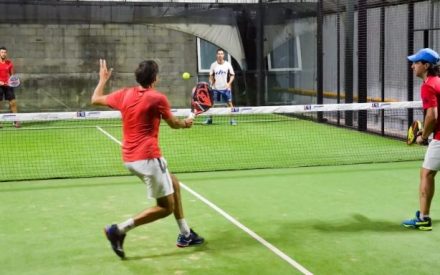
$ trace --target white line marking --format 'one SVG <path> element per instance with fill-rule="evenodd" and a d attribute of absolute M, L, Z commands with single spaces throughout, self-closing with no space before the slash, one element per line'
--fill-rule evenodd
<path fill-rule="evenodd" d="M 257 234 L 241 223 L 228 214 L 223 210 L 184 184 L 180 182 L 180 184 L 184 189 L 203 202 L 220 214 L 232 223 L 266 247 L 278 256 L 287 262 L 303 274 L 308 275 L 314 275 L 304 267 L 284 253 L 276 247 L 268 242 Z M 120 145 L 121 145 L 121 142 L 97 125 L 96 128 L 112 140 Z"/>
<path fill-rule="evenodd" d="M 223 210 L 211 202 L 182 183 L 180 183 L 183 188 L 203 202 L 216 211 L 232 223 L 244 231 L 249 235 L 280 257 L 294 267 L 299 271 L 304 274 L 309 275 L 313 274 L 297 262 L 288 256 L 276 247 L 271 244 L 241 223 L 228 214 Z"/>
<path fill-rule="evenodd" d="M 119 140 L 114 137 L 109 133 L 103 129 L 99 126 L 96 126 L 97 129 L 109 138 L 120 145 L 122 145 L 122 144 Z"/>

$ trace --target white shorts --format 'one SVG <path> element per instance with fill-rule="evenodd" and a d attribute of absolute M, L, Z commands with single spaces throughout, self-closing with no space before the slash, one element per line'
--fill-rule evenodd
<path fill-rule="evenodd" d="M 429 144 L 424 160 L 423 164 L 423 168 L 434 171 L 439 171 L 440 169 L 440 141 L 438 140 L 433 139 Z"/>
<path fill-rule="evenodd" d="M 125 165 L 130 172 L 137 176 L 146 184 L 147 190 L 147 194 L 148 198 L 153 198 L 155 199 L 167 196 L 174 193 L 171 177 L 169 172 L 167 168 L 167 162 L 162 156 L 161 158 L 151 159 L 142 160 L 133 162 L 126 162 Z"/>

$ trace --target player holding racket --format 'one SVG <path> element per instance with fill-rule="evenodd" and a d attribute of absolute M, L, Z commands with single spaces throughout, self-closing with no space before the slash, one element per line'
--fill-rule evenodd
<path fill-rule="evenodd" d="M 218 48 L 216 54 L 216 61 L 212 63 L 210 68 L 209 79 L 214 95 L 214 100 L 219 101 L 226 101 L 228 107 L 233 108 L 231 87 L 233 80 L 234 82 L 235 75 L 234 71 L 231 65 L 228 61 L 224 60 L 224 53 L 223 49 Z M 204 124 L 212 124 L 212 117 L 208 117 Z M 232 118 L 229 123 L 232 125 L 237 125 L 236 121 Z"/>
<path fill-rule="evenodd" d="M 182 121 L 171 113 L 170 106 L 166 96 L 155 89 L 158 79 L 159 66 L 153 60 L 141 62 L 135 72 L 136 80 L 139 86 L 120 89 L 107 95 L 104 94 L 104 87 L 111 76 L 112 70 L 108 70 L 104 59 L 100 61 L 99 83 L 95 89 L 91 100 L 93 104 L 108 106 L 121 112 L 123 125 L 123 139 L 122 152 L 123 160 L 127 169 L 142 180 L 146 185 L 149 198 L 156 198 L 156 206 L 146 209 L 132 218 L 118 224 L 109 225 L 105 229 L 105 233 L 111 244 L 113 250 L 119 257 L 124 258 L 123 242 L 128 231 L 138 226 L 152 222 L 165 217 L 173 213 L 180 230 L 177 241 L 177 247 L 185 247 L 203 243 L 204 239 L 199 236 L 189 228 L 184 218 L 178 179 L 168 171 L 166 160 L 162 156 L 158 139 L 160 122 L 163 118 L 171 128 L 191 128 L 193 121 L 190 117 Z"/>
<path fill-rule="evenodd" d="M 427 231 L 432 230 L 432 222 L 430 216 L 430 207 L 435 188 L 435 177 L 437 172 L 440 168 L 440 119 L 437 118 L 440 111 L 440 66 L 436 64 L 440 61 L 438 53 L 429 48 L 425 48 L 407 58 L 412 62 L 412 68 L 416 76 L 423 80 L 420 93 L 423 104 L 424 114 L 424 120 L 422 132 L 416 139 L 417 144 L 423 144 L 427 142 L 429 136 L 433 133 L 433 139 L 429 144 L 420 173 L 419 198 L 420 210 L 416 212 L 414 219 L 405 220 L 402 224 L 405 227 Z"/>
<path fill-rule="evenodd" d="M 14 65 L 11 60 L 7 58 L 7 51 L 6 47 L 0 47 L 0 101 L 3 101 L 3 99 L 8 100 L 9 104 L 9 109 L 11 113 L 17 113 L 17 106 L 16 99 L 14 91 L 14 88 L 8 85 L 9 79 L 11 75 L 15 74 Z M 20 123 L 16 120 L 13 125 L 17 128 L 20 128 Z M 2 127 L 1 125 L 0 123 L 0 127 Z"/>

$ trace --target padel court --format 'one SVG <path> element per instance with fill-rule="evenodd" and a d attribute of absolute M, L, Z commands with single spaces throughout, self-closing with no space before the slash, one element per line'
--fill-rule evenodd
<path fill-rule="evenodd" d="M 119 157 L 120 123 L 114 120 L 57 121 L 36 123 L 23 123 L 22 129 L 4 128 L 2 133 L 11 144 L 1 147 L 1 163 L 11 163 L 4 167 L 0 189 L 2 234 L 2 269 L 8 274 L 318 274 L 429 274 L 437 268 L 438 251 L 436 243 L 440 236 L 437 232 L 435 219 L 433 232 L 420 232 L 401 228 L 401 221 L 412 216 L 418 207 L 418 170 L 426 147 L 408 146 L 401 140 L 344 128 L 287 115 L 271 115 L 257 117 L 238 116 L 239 127 L 229 126 L 227 117 L 215 117 L 213 126 L 203 126 L 198 119 L 193 129 L 178 131 L 162 127 L 162 148 L 171 168 L 185 185 L 182 189 L 186 217 L 190 225 L 208 241 L 204 246 L 184 249 L 176 248 L 177 227 L 172 217 L 131 231 L 124 245 L 128 259 L 122 262 L 113 254 L 102 232 L 103 225 L 125 219 L 154 203 L 146 200 L 146 189 L 135 176 L 127 176 Z M 27 178 L 43 178 L 57 174 L 61 179 L 27 181 Z M 432 214 L 440 209 L 434 202 Z M 222 171 L 202 171 L 215 167 Z M 285 164 L 294 168 L 276 168 Z M 98 177 L 101 173 L 114 176 Z M 199 172 L 184 172 L 193 169 Z"/>
<path fill-rule="evenodd" d="M 177 174 L 181 182 L 215 205 L 313 274 L 430 274 L 439 268 L 438 260 L 439 252 L 436 244 L 440 237 L 435 217 L 432 232 L 422 232 L 405 229 L 399 226 L 402 220 L 411 216 L 417 207 L 418 161 L 397 163 L 238 171 Z M 3 274 L 301 274 L 302 272 L 189 192 L 182 188 L 183 200 L 187 218 L 191 226 L 206 238 L 207 243 L 200 247 L 178 249 L 175 245 L 177 227 L 172 217 L 131 231 L 125 244 L 128 259 L 121 262 L 111 251 L 102 231 L 104 224 L 126 218 L 154 202 L 145 200 L 145 189 L 134 176 L 12 182 L 2 183 L 0 191 L 2 235 L 1 265 Z M 432 214 L 440 211 L 438 204 L 433 203 Z"/>

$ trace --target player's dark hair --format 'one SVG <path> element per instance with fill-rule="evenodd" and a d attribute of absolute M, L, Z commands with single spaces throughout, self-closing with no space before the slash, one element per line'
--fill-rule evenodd
<path fill-rule="evenodd" d="M 429 66 L 427 70 L 427 75 L 430 76 L 440 76 L 440 65 L 434 65 L 436 64 L 429 63 L 429 65 Z M 423 64 L 425 64 L 429 62 L 427 62 L 422 61 Z"/>
<path fill-rule="evenodd" d="M 223 51 L 223 52 L 225 51 L 221 48 L 218 48 L 216 52 L 217 54 L 219 51 Z"/>
<path fill-rule="evenodd" d="M 7 48 L 3 46 L 2 47 L 1 45 L 0 50 L 7 50 Z"/>
<path fill-rule="evenodd" d="M 147 60 L 141 62 L 135 72 L 136 81 L 143 87 L 145 88 L 150 87 L 156 80 L 158 72 L 159 74 L 159 69 L 158 65 L 155 61 L 151 60 Z"/>

